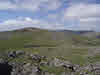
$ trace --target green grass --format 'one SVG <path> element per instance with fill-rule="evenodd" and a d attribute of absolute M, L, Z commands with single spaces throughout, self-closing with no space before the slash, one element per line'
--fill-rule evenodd
<path fill-rule="evenodd" d="M 61 75 L 62 72 L 65 72 L 64 68 L 60 67 L 62 68 L 56 67 L 54 67 L 44 66 L 39 67 L 44 71 L 48 71 L 49 73 L 53 73 L 57 75 Z"/>
<path fill-rule="evenodd" d="M 98 47 L 100 44 L 100 39 L 92 38 L 90 38 L 78 35 L 71 33 L 66 33 L 66 34 L 62 32 L 52 32 L 45 30 L 38 30 L 36 31 L 23 31 L 1 32 L 0 35 L 0 51 L 1 53 L 6 51 L 15 50 L 25 50 L 27 52 L 33 53 L 37 53 L 41 55 L 44 55 L 49 57 L 58 56 L 64 56 L 65 58 L 73 63 L 78 64 L 84 64 L 86 61 L 86 57 L 84 56 L 88 55 L 88 51 L 89 47 Z M 26 46 L 33 46 L 28 48 L 23 48 Z M 95 57 L 94 56 L 95 61 L 97 58 L 99 59 L 100 57 Z M 74 47 L 71 46 L 74 45 Z M 37 47 L 34 47 L 34 45 L 35 46 Z"/>
<path fill-rule="evenodd" d="M 89 63 L 93 63 L 100 62 L 100 53 L 98 54 L 97 54 L 94 56 L 89 57 L 88 60 Z"/>

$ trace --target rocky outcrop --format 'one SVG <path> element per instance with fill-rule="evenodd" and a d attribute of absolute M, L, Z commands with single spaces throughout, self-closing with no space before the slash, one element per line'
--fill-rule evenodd
<path fill-rule="evenodd" d="M 69 61 L 67 60 L 63 60 L 56 57 L 50 58 L 49 58 L 45 56 L 41 56 L 38 54 L 28 54 L 25 52 L 21 50 L 17 51 L 14 51 L 8 52 L 5 58 L 0 58 L 0 75 L 2 71 L 3 74 L 1 75 L 100 75 L 100 63 L 93 64 L 89 64 L 82 66 L 81 66 L 77 64 L 73 64 Z M 3 73 L 8 73 L 6 74 Z"/>

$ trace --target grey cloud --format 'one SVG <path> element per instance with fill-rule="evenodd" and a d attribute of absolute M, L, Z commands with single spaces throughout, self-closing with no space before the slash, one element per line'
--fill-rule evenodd
<path fill-rule="evenodd" d="M 96 29 L 100 28 L 100 4 L 93 4 L 87 3 L 89 4 L 85 3 L 79 3 L 81 4 L 76 3 L 78 4 L 73 4 L 68 8 L 66 10 L 64 17 L 65 21 L 69 20 L 71 22 L 75 25 L 71 27 L 73 28 L 71 29 L 80 29 L 78 30 L 82 29 L 86 30 L 87 29 L 91 29 L 98 30 Z"/>
<path fill-rule="evenodd" d="M 42 8 L 39 7 L 42 7 L 46 10 L 55 10 L 60 7 L 61 3 L 61 1 L 59 0 L 14 0 L 13 2 L 9 0 L 0 0 L 0 10 L 4 10 L 2 9 L 7 10 L 25 10 L 30 11 L 28 10 L 33 11 L 34 11 L 34 12 Z"/>

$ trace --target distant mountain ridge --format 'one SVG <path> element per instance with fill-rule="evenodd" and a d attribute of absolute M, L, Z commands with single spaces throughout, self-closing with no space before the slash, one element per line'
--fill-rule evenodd
<path fill-rule="evenodd" d="M 50 31 L 63 32 L 74 32 L 78 34 L 82 34 L 87 33 L 94 32 L 96 31 L 88 30 L 64 30 L 66 29 L 60 30 L 56 30 L 44 29 L 32 27 L 25 27 L 27 28 L 23 28 L 14 30 L 15 31 L 28 31 L 41 30 L 46 30 Z"/>

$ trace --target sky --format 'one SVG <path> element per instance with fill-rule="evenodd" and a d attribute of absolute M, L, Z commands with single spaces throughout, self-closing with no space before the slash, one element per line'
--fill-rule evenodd
<path fill-rule="evenodd" d="M 46 29 L 50 29 L 54 30 L 61 29 L 78 30 L 91 30 L 100 31 L 100 0 L 0 0 L 0 31 L 3 31 L 17 29 L 27 27 L 33 27 Z"/>

